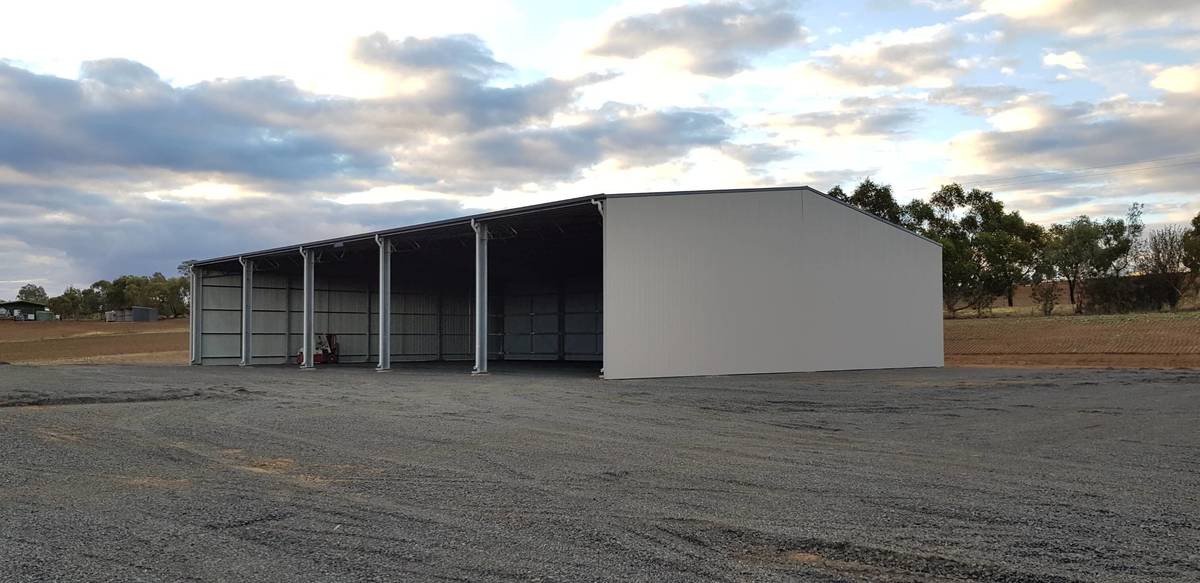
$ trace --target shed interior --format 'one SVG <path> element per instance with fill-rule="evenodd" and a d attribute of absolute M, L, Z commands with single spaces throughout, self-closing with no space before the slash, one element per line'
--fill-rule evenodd
<path fill-rule="evenodd" d="M 592 204 L 583 204 L 488 219 L 488 360 L 576 361 L 602 362 L 603 248 L 601 215 Z M 474 359 L 475 315 L 475 233 L 469 223 L 455 222 L 386 235 L 391 242 L 391 361 L 468 361 Z M 379 361 L 379 247 L 373 238 L 361 237 L 305 246 L 315 252 L 314 287 L 314 333 L 336 335 L 340 364 L 373 363 Z M 294 364 L 303 342 L 303 261 L 298 247 L 293 250 L 247 255 L 253 269 L 251 364 Z M 200 359 L 203 364 L 239 364 L 241 359 L 243 265 L 235 258 L 193 267 L 200 287 Z"/>

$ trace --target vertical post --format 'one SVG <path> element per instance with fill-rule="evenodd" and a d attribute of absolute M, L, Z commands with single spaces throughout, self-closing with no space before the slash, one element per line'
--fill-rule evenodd
<path fill-rule="evenodd" d="M 284 364 L 290 362 L 292 356 L 291 351 L 292 347 L 291 343 L 292 325 L 291 327 L 292 299 L 291 293 L 292 289 L 292 276 L 288 274 L 285 280 L 285 308 L 284 313 L 285 317 L 284 350 Z"/>
<path fill-rule="evenodd" d="M 602 269 L 601 280 L 601 314 L 608 314 L 604 303 L 607 297 L 606 289 L 607 253 L 606 241 L 607 237 L 607 224 L 604 200 L 592 200 L 591 202 L 597 209 L 600 215 L 601 219 Z M 601 350 L 601 366 L 600 377 L 604 378 L 604 357 L 608 353 L 602 345 Z M 607 343 L 610 336 L 601 329 L 602 342 Z M 604 322 L 609 321 L 605 317 Z"/>
<path fill-rule="evenodd" d="M 314 368 L 314 328 L 315 306 L 315 250 L 301 247 L 300 251 L 303 261 L 303 363 L 300 368 L 310 370 Z"/>
<path fill-rule="evenodd" d="M 194 266 L 189 266 L 190 284 L 189 328 L 190 336 L 190 364 L 195 365 L 202 364 L 203 353 L 202 348 L 202 305 L 203 270 Z"/>
<path fill-rule="evenodd" d="M 242 266 L 242 301 L 241 324 L 241 357 L 240 366 L 248 366 L 252 365 L 253 313 L 253 283 L 254 261 L 239 257 L 239 262 Z"/>
<path fill-rule="evenodd" d="M 436 322 L 435 326 L 436 334 L 436 361 L 442 361 L 444 352 L 443 347 L 443 321 L 444 315 L 442 291 L 439 284 L 436 291 Z"/>
<path fill-rule="evenodd" d="M 379 350 L 377 370 L 381 372 L 390 370 L 391 338 L 391 264 L 392 246 L 390 241 L 377 235 L 375 239 L 379 248 L 379 291 Z"/>
<path fill-rule="evenodd" d="M 471 220 L 471 225 L 475 233 L 475 338 L 475 364 L 472 374 L 487 374 L 488 346 L 488 330 L 487 321 L 488 317 L 487 258 L 488 225 Z"/>

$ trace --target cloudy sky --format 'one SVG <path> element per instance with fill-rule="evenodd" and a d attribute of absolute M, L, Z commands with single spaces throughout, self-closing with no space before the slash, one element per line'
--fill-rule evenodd
<path fill-rule="evenodd" d="M 1150 223 L 1181 222 L 1200 211 L 1200 3 L 1193 0 L 805 0 L 566 2 L 506 0 L 411 3 L 345 0 L 325 4 L 212 0 L 190 3 L 111 0 L 104 2 L 24 2 L 5 7 L 0 24 L 0 298 L 11 298 L 23 282 L 37 282 L 52 292 L 125 273 L 173 272 L 180 261 L 599 192 L 805 184 L 822 189 L 870 178 L 893 185 L 902 203 L 952 181 L 987 188 L 1034 220 L 1050 222 L 1081 214 L 1120 214 L 1132 200 L 1147 203 Z"/>

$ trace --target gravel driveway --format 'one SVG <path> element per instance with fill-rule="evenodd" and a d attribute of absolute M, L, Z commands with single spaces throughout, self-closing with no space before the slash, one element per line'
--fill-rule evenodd
<path fill-rule="evenodd" d="M 387 375 L 355 367 L 321 369 L 122 366 L 0 367 L 0 581 L 378 581 L 412 580 L 671 581 L 1171 581 L 1200 580 L 1200 373 L 1173 371 L 943 369 L 723 377 L 642 381 L 601 381 L 587 369 L 498 366 L 495 375 L 471 378 L 460 366 L 408 365 Z"/>

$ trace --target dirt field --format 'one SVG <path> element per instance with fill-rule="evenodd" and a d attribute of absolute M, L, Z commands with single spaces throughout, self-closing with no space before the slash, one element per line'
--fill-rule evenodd
<path fill-rule="evenodd" d="M 143 323 L 86 321 L 20 322 L 0 319 L 0 362 L 57 364 L 113 362 L 183 364 L 187 362 L 188 346 L 188 321 L 184 319 L 170 319 Z"/>
<path fill-rule="evenodd" d="M 945 351 L 947 366 L 1058 366 L 1160 368 L 1200 368 L 1200 312 L 1181 312 L 1174 314 L 1139 314 L 1119 315 L 965 319 L 945 321 Z"/>
<path fill-rule="evenodd" d="M 644 581 L 989 582 L 1022 583 L 1200 581 L 1200 435 L 1195 425 L 1200 403 L 1200 372 L 1176 371 L 941 369 L 600 382 L 593 371 L 497 368 L 490 377 L 470 377 L 459 367 L 416 366 L 386 374 L 349 366 L 305 372 L 290 368 L 82 366 L 0 366 L 0 581 Z"/>
<path fill-rule="evenodd" d="M 1174 314 L 1141 314 L 1106 316 L 1021 317 L 947 320 L 944 325 L 946 360 L 948 366 L 1175 368 L 1200 368 L 1200 312 L 1182 312 Z M 26 323 L 0 320 L 0 362 L 48 364 L 107 363 L 146 364 L 185 364 L 188 352 L 187 319 L 143 323 L 61 322 Z"/>

